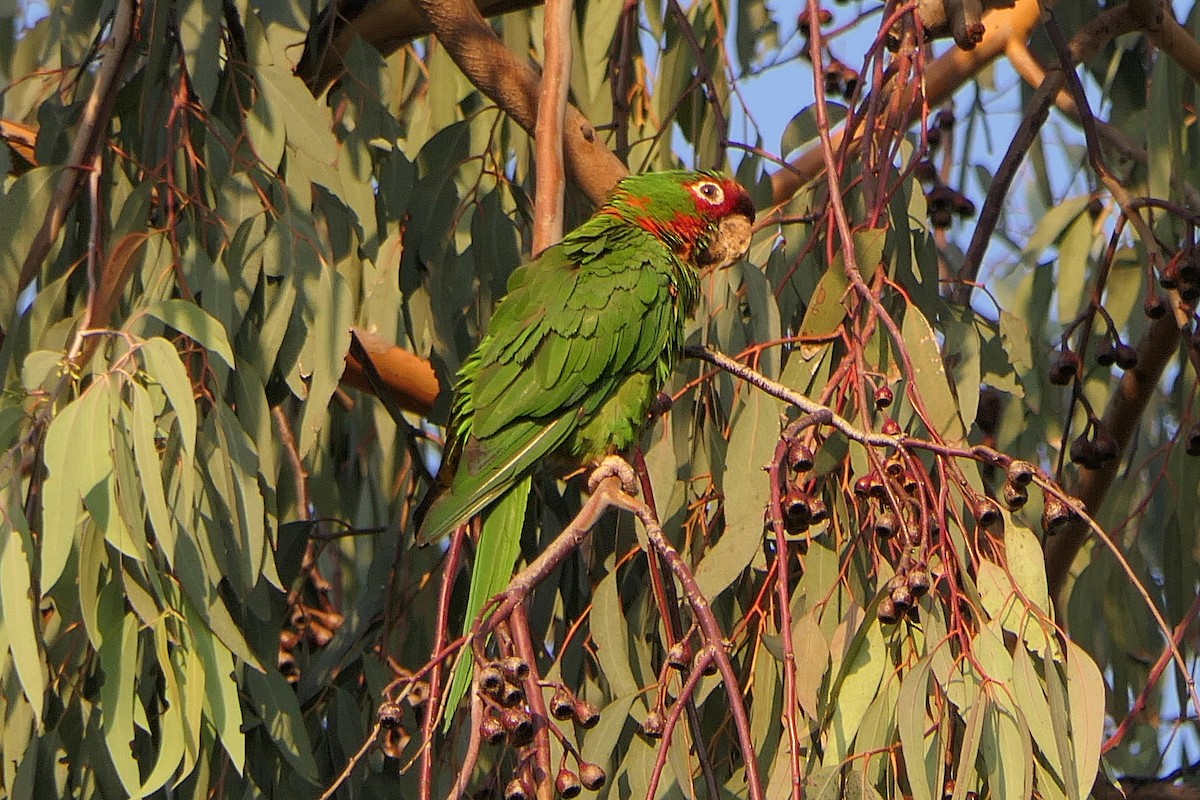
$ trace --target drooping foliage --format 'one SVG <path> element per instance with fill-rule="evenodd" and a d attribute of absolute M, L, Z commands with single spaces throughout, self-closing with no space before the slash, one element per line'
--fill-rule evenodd
<path fill-rule="evenodd" d="M 412 356 L 400 383 L 431 365 L 444 386 L 478 341 L 512 271 L 529 251 L 535 162 L 530 134 L 455 64 L 449 39 L 373 47 L 300 2 L 50 2 L 37 22 L 0 5 L 0 376 L 0 786 L 9 797 L 446 796 L 460 776 L 473 797 L 572 790 L 571 780 L 612 797 L 766 797 L 1087 797 L 1098 776 L 1169 774 L 1195 746 L 1195 688 L 1177 667 L 1195 662 L 1198 508 L 1196 185 L 1192 8 L 1182 44 L 1154 53 L 1136 19 L 1123 39 L 1103 38 L 1093 19 L 1118 19 L 1122 4 L 1062 4 L 1053 22 L 1072 43 L 1096 118 L 1054 112 L 1045 131 L 1034 112 L 1060 95 L 1024 89 L 1009 129 L 988 112 L 1016 93 L 1007 63 L 942 59 L 915 46 L 920 31 L 891 12 L 837 6 L 834 39 L 763 0 L 575 4 L 569 97 L 630 171 L 700 166 L 734 173 L 754 196 L 761 221 L 746 260 L 705 276 L 687 351 L 642 439 L 650 496 L 604 512 L 584 546 L 570 547 L 480 649 L 476 685 L 457 708 L 435 709 L 456 674 L 466 581 L 442 588 L 472 554 L 460 535 L 448 546 L 417 547 L 411 518 L 437 467 L 450 400 L 392 403 L 373 375 L 374 395 L 339 381 L 355 346 L 379 340 Z M 536 477 L 521 550 L 528 563 L 580 513 L 584 486 L 553 467 Z M 765 140 L 738 89 L 761 73 L 785 73 L 799 90 L 780 141 Z M 541 60 L 543 10 L 522 7 L 490 20 L 509 53 Z M 1021 0 L 988 35 L 1024 36 L 1044 66 L 1059 56 L 1036 4 Z M 593 197 L 567 192 L 568 227 L 590 214 Z M 1014 58 L 1019 77 L 1036 85 L 1062 75 Z M 344 44 L 328 84 L 319 54 L 330 41 Z M 743 371 L 722 369 L 700 346 L 735 357 Z M 807 416 L 801 395 L 837 414 Z"/>

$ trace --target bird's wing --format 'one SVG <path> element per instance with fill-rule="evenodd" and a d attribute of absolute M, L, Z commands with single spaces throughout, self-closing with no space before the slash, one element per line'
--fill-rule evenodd
<path fill-rule="evenodd" d="M 454 434 L 461 446 L 456 472 L 448 491 L 434 501 L 422 525 L 420 540 L 431 542 L 484 509 L 568 439 L 630 374 L 650 369 L 666 345 L 669 323 L 669 272 L 664 262 L 673 256 L 652 237 L 626 233 L 608 237 L 608 246 L 567 252 L 560 244 L 515 272 L 505 298 L 493 316 L 488 334 L 462 371 L 455 408 L 457 427 Z"/>

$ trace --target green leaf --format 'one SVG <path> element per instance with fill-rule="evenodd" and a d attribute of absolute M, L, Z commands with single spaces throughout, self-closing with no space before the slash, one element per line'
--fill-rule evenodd
<path fill-rule="evenodd" d="M 218 356 L 230 367 L 234 367 L 234 356 L 224 326 L 195 303 L 180 299 L 169 299 L 159 301 L 142 310 L 142 314 L 153 317 L 184 334 Z"/>
<path fill-rule="evenodd" d="M 138 660 L 138 620 L 132 615 L 123 613 L 119 585 L 114 582 L 108 585 L 102 593 L 101 625 L 108 631 L 120 631 L 120 636 L 107 636 L 99 652 L 104 679 L 100 690 L 104 737 L 110 757 L 122 784 L 131 795 L 137 792 L 140 785 L 138 766 L 132 755 L 135 711 L 134 704 L 140 702 L 135 693 L 135 676 Z"/>
<path fill-rule="evenodd" d="M 103 381 L 92 385 L 79 399 L 64 408 L 52 421 L 46 436 L 43 459 L 48 472 L 43 493 L 43 527 L 41 541 L 41 584 L 44 592 L 52 589 L 60 578 L 76 540 L 82 500 L 112 473 L 113 457 L 110 437 L 114 382 Z"/>
<path fill-rule="evenodd" d="M 609 684 L 612 695 L 619 698 L 636 696 L 640 688 L 631 668 L 627 637 L 628 627 L 617 590 L 618 578 L 617 570 L 613 570 L 600 582 L 595 591 L 590 619 L 591 634 L 596 644 L 596 654 L 602 673 Z"/>
<path fill-rule="evenodd" d="M 245 756 L 245 738 L 242 732 L 242 711 L 238 691 L 237 677 L 241 671 L 234 663 L 232 655 L 221 642 L 209 634 L 207 625 L 195 616 L 194 608 L 190 604 L 184 603 L 184 614 L 190 628 L 195 649 L 203 662 L 204 714 L 214 728 L 217 736 L 236 770 L 240 773 L 244 770 Z"/>
<path fill-rule="evenodd" d="M 926 655 L 906 675 L 902 681 L 897 707 L 897 722 L 901 743 L 901 747 L 911 794 L 914 800 L 934 800 L 933 785 L 936 781 L 936 776 L 927 757 L 928 749 L 925 739 L 927 723 L 926 703 L 930 670 L 933 663 L 931 655 Z"/>
<path fill-rule="evenodd" d="M 1090 794 L 1098 766 L 1104 726 L 1106 689 L 1103 676 L 1088 654 L 1072 641 L 1068 640 L 1065 670 L 1072 744 L 1078 792 L 1078 797 L 1083 798 Z"/>
<path fill-rule="evenodd" d="M 245 687 L 248 703 L 260 719 L 264 728 L 286 761 L 299 777 L 311 784 L 317 784 L 318 776 L 313 750 L 296 695 L 286 681 L 277 671 L 264 672 L 250 671 L 244 673 Z"/>
<path fill-rule="evenodd" d="M 902 334 L 909 353 L 914 373 L 912 377 L 919 397 L 929 417 L 928 421 L 932 430 L 952 444 L 965 440 L 965 428 L 949 384 L 936 336 L 928 321 L 916 306 L 910 305 L 906 310 L 902 324 Z"/>
<path fill-rule="evenodd" d="M 781 157 L 786 158 L 810 143 L 814 143 L 819 138 L 820 130 L 817 119 L 817 106 L 813 104 L 803 108 L 790 119 L 782 134 L 779 153 Z M 827 117 L 830 129 L 844 121 L 847 115 L 847 107 L 837 103 L 826 103 Z"/>
<path fill-rule="evenodd" d="M 136 382 L 130 382 L 131 403 L 123 409 L 122 416 L 126 430 L 133 443 L 135 457 L 150 525 L 157 541 L 168 561 L 173 561 L 176 538 L 175 520 L 168 507 L 162 480 L 162 469 L 154 439 L 156 428 L 151 409 L 152 401 L 146 389 Z"/>
<path fill-rule="evenodd" d="M 857 624 L 829 693 L 829 698 L 825 706 L 832 714 L 827 727 L 830 733 L 825 755 L 826 764 L 838 763 L 851 754 L 854 739 L 866 711 L 875 697 L 886 669 L 891 666 L 881 628 L 872 615 L 868 616 L 856 607 L 845 618 L 846 634 Z"/>
<path fill-rule="evenodd" d="M 762 551 L 763 517 L 770 491 L 767 474 L 761 469 L 769 464 L 780 432 L 781 403 L 763 393 L 752 389 L 746 392 L 732 420 L 726 463 L 740 467 L 724 472 L 723 485 L 727 507 L 738 509 L 738 513 L 728 515 L 724 533 L 714 546 L 706 553 L 695 571 L 695 577 L 705 597 L 714 598 L 728 587 Z"/>
<path fill-rule="evenodd" d="M 29 533 L 7 525 L 0 525 L 0 615 L 6 628 L 8 645 L 22 690 L 28 700 L 38 727 L 42 725 L 42 710 L 47 683 L 47 676 L 41 637 L 35 623 L 38 613 L 38 605 L 33 594 L 29 560 L 24 539 Z"/>

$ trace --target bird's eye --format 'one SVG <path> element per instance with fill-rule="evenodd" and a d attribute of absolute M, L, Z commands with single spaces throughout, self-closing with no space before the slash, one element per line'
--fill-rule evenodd
<path fill-rule="evenodd" d="M 720 185 L 707 181 L 700 183 L 696 188 L 702 197 L 711 204 L 718 205 L 724 201 L 724 193 Z"/>

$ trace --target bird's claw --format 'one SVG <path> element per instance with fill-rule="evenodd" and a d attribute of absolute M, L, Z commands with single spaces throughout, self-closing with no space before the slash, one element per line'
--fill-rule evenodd
<path fill-rule="evenodd" d="M 627 494 L 636 496 L 638 492 L 638 483 L 636 474 L 631 465 L 618 455 L 609 455 L 602 459 L 596 466 L 589 477 L 588 484 L 589 490 L 593 494 L 604 479 L 615 476 L 621 480 L 622 490 Z"/>

